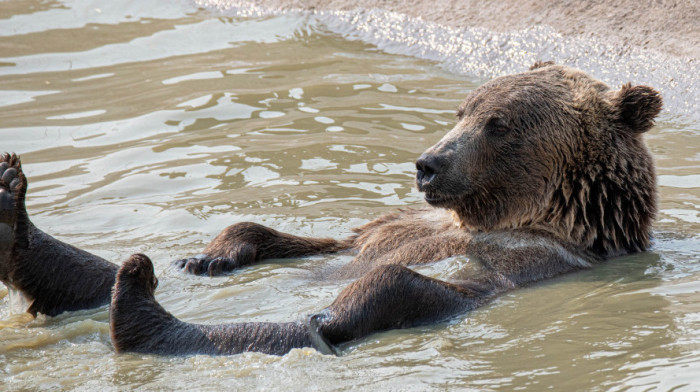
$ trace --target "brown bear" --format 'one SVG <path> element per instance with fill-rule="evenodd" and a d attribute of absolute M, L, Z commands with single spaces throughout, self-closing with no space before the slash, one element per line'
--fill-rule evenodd
<path fill-rule="evenodd" d="M 539 280 L 589 267 L 607 258 L 644 250 L 649 246 L 651 225 L 656 212 L 656 190 L 653 160 L 640 135 L 650 129 L 662 106 L 661 96 L 651 87 L 625 85 L 617 91 L 579 70 L 547 63 L 537 63 L 527 72 L 498 78 L 473 91 L 459 107 L 457 126 L 418 159 L 416 181 L 430 207 L 388 214 L 357 229 L 352 237 L 342 240 L 297 237 L 252 223 L 239 223 L 225 229 L 206 248 L 203 254 L 175 262 L 187 272 L 216 274 L 267 258 L 293 257 L 346 250 L 356 252 L 356 257 L 344 270 L 343 275 L 361 275 L 327 308 L 298 323 L 248 323 L 213 326 L 188 324 L 174 318 L 155 301 L 153 295 L 157 282 L 149 258 L 134 254 L 118 271 L 110 308 L 111 333 L 115 350 L 170 354 L 226 354 L 252 350 L 279 355 L 296 347 L 309 346 L 331 353 L 334 346 L 380 330 L 409 327 L 439 321 L 478 307 L 500 293 Z M 61 263 L 79 251 L 37 234 L 21 235 L 20 225 L 31 226 L 24 210 L 23 193 L 27 186 L 18 165 L 7 155 L 8 171 L 15 170 L 2 185 L 7 195 L 14 196 L 3 221 L 12 229 L 5 242 L 13 242 L 12 249 L 3 253 L 3 281 L 24 261 L 40 266 L 51 250 L 59 253 Z M 463 280 L 446 282 L 422 276 L 405 266 L 433 261 L 463 253 L 471 258 Z M 59 275 L 50 278 L 43 289 L 63 291 Z M 72 264 L 65 268 L 86 270 L 86 263 Z M 108 284 L 101 271 L 94 276 Z M 41 274 L 41 267 L 35 267 L 32 273 Z"/>

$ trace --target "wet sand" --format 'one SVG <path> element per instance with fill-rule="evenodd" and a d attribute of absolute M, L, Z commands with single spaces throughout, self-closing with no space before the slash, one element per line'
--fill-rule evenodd
<path fill-rule="evenodd" d="M 589 37 L 617 46 L 623 50 L 627 47 L 635 46 L 685 58 L 700 59 L 700 3 L 696 1 L 636 0 L 601 1 L 533 0 L 509 0 L 498 2 L 488 2 L 481 0 L 445 0 L 439 1 L 421 0 L 415 1 L 393 0 L 258 0 L 254 3 L 261 7 L 282 10 L 345 10 L 377 8 L 403 14 L 452 27 L 480 27 L 495 31 L 517 30 L 540 25 L 549 25 L 564 36 Z M 241 6 L 252 2 L 240 1 Z"/>

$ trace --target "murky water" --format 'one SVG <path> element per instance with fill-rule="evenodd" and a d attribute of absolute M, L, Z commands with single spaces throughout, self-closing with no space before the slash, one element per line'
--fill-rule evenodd
<path fill-rule="evenodd" d="M 438 63 L 385 53 L 368 44 L 333 33 L 319 18 L 293 15 L 246 19 L 223 17 L 185 2 L 71 1 L 8 0 L 0 3 L 0 150 L 20 152 L 30 181 L 28 207 L 35 223 L 52 235 L 118 263 L 137 251 L 153 257 L 160 280 L 157 298 L 169 311 L 190 322 L 291 321 L 328 305 L 347 282 L 323 281 L 323 273 L 348 261 L 348 255 L 265 262 L 217 279 L 187 276 L 168 267 L 171 259 L 198 252 L 220 229 L 234 222 L 252 220 L 296 234 L 345 236 L 351 227 L 396 208 L 422 204 L 412 185 L 415 158 L 452 126 L 454 107 L 484 79 L 450 73 Z M 11 313 L 10 297 L 0 288 L 0 375 L 3 389 L 280 389 L 443 389 L 451 386 L 469 389 L 671 390 L 700 389 L 700 175 L 699 124 L 684 115 L 684 105 L 670 108 L 647 138 L 659 166 L 661 202 L 653 251 L 614 260 L 592 270 L 563 277 L 504 295 L 488 306 L 446 324 L 378 334 L 346 346 L 342 357 L 323 356 L 312 350 L 296 350 L 282 358 L 251 353 L 227 357 L 162 357 L 113 353 L 105 308 L 35 319 Z M 419 270 L 444 278 L 466 261 L 459 256 Z"/>

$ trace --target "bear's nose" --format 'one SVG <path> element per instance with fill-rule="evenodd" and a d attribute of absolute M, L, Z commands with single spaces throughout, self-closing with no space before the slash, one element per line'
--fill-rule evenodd
<path fill-rule="evenodd" d="M 416 167 L 417 171 L 416 178 L 420 185 L 426 185 L 432 181 L 435 177 L 444 168 L 444 160 L 439 157 L 438 155 L 423 153 L 416 162 Z"/>

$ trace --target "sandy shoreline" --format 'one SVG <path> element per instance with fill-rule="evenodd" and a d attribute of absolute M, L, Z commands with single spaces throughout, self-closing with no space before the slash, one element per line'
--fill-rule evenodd
<path fill-rule="evenodd" d="M 651 0 L 585 1 L 551 0 L 508 0 L 490 3 L 483 0 L 421 0 L 417 1 L 389 0 L 256 0 L 256 6 L 281 10 L 322 10 L 326 11 L 376 8 L 403 14 L 455 28 L 480 27 L 499 32 L 517 30 L 540 25 L 549 25 L 564 36 L 589 37 L 617 46 L 626 47 L 633 46 L 657 51 L 674 56 L 692 59 L 700 59 L 700 3 L 692 0 L 680 1 Z M 242 5 L 251 2 L 241 1 Z"/>

